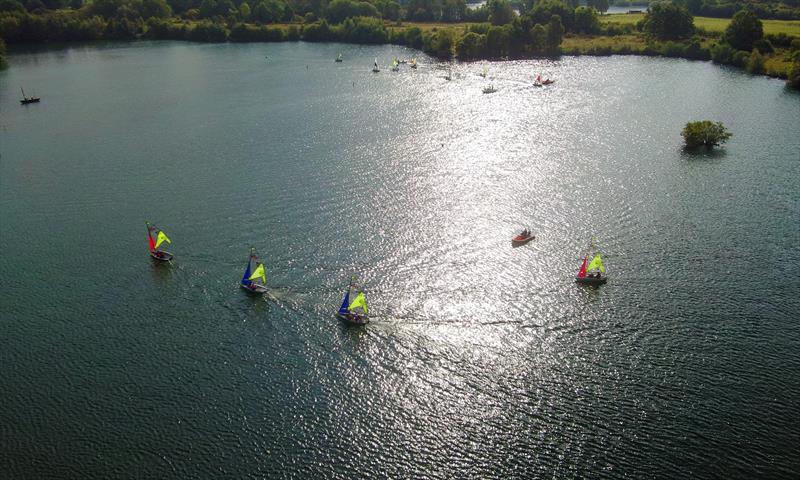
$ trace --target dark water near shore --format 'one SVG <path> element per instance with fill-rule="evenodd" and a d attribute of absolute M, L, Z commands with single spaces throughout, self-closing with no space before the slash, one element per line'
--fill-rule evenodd
<path fill-rule="evenodd" d="M 633 57 L 583 58 L 491 64 L 488 82 L 477 75 L 483 64 L 457 64 L 448 83 L 441 66 L 422 56 L 420 70 L 388 71 L 389 59 L 420 54 L 388 46 L 138 43 L 12 54 L 11 69 L 0 73 L 0 466 L 3 478 L 542 478 L 797 478 L 800 435 L 800 98 L 778 82 L 699 62 Z M 712 156 L 683 154 L 679 132 L 688 120 L 722 120 L 735 136 Z M 353 271 L 365 281 L 374 323 L 362 329 L 347 329 L 332 316 Z M 582 249 L 593 233 L 605 254 L 609 283 L 596 291 L 572 283 Z M 251 244 L 260 249 L 277 302 L 249 298 L 237 286 Z M 147 255 L 144 221 L 159 223 L 173 239 L 174 265 L 154 265 Z M 539 234 L 526 248 L 510 249 L 510 237 L 525 223 Z M 19 85 L 43 98 L 39 105 L 19 106 Z M 550 89 L 529 86 L 539 71 L 558 80 Z M 480 91 L 490 80 L 500 91 L 489 96 Z M 374 57 L 385 67 L 379 75 L 369 73 Z M 339 50 L 346 62 L 333 64 Z"/>

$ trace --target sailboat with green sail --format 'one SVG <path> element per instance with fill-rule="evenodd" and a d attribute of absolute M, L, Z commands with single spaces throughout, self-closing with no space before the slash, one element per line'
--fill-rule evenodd
<path fill-rule="evenodd" d="M 170 262 L 174 257 L 173 253 L 163 250 L 162 244 L 171 244 L 171 241 L 167 235 L 158 227 L 147 222 L 146 223 L 150 255 L 153 259 L 164 262 Z"/>
<path fill-rule="evenodd" d="M 368 309 L 365 296 L 363 290 L 358 287 L 356 277 L 353 275 L 346 291 L 341 305 L 336 316 L 346 323 L 354 325 L 365 325 L 369 322 Z"/>
<path fill-rule="evenodd" d="M 249 293 L 260 294 L 267 293 L 265 269 L 259 258 L 255 248 L 251 247 L 250 253 L 245 271 L 240 282 L 240 286 Z"/>
<path fill-rule="evenodd" d="M 578 273 L 576 276 L 575 281 L 580 284 L 595 285 L 600 285 L 606 283 L 607 279 L 605 275 L 605 268 L 601 257 L 601 253 L 594 247 L 594 237 L 592 240 L 583 259 Z"/>

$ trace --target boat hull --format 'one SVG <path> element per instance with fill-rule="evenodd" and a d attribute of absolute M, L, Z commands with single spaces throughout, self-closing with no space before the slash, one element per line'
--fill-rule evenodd
<path fill-rule="evenodd" d="M 24 105 L 34 103 L 38 103 L 40 102 L 40 98 L 34 98 L 28 98 L 20 100 L 20 103 Z"/>
<path fill-rule="evenodd" d="M 351 325 L 363 326 L 369 323 L 369 319 L 367 315 L 347 314 L 337 313 L 337 317 L 346 324 Z"/>
<path fill-rule="evenodd" d="M 149 256 L 155 260 L 162 262 L 167 262 L 171 261 L 175 256 L 169 252 L 163 251 L 159 251 L 157 252 L 151 251 Z"/>
<path fill-rule="evenodd" d="M 240 283 L 240 287 L 248 293 L 255 295 L 259 295 L 264 294 L 268 292 L 268 288 L 260 285 L 256 285 L 248 286 Z"/>
<path fill-rule="evenodd" d="M 532 235 L 528 237 L 522 237 L 518 236 L 514 238 L 511 240 L 512 244 L 512 246 L 521 246 L 526 244 L 534 239 L 535 239 L 535 235 Z"/>
<path fill-rule="evenodd" d="M 608 277 L 577 277 L 576 275 L 575 281 L 576 283 L 586 285 L 601 285 L 606 283 Z"/>

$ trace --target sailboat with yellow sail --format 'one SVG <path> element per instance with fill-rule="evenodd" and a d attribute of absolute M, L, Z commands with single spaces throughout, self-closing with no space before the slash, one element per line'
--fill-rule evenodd
<path fill-rule="evenodd" d="M 336 316 L 346 323 L 354 325 L 365 325 L 369 322 L 368 309 L 365 296 L 363 292 L 357 285 L 355 276 L 353 276 L 346 291 L 341 305 Z"/>
<path fill-rule="evenodd" d="M 148 234 L 149 251 L 152 258 L 159 261 L 167 262 L 171 261 L 175 256 L 171 253 L 161 249 L 164 243 L 171 244 L 171 241 L 165 233 L 161 229 L 156 226 L 146 222 Z"/>
<path fill-rule="evenodd" d="M 245 271 L 240 282 L 240 286 L 249 293 L 262 294 L 269 292 L 266 286 L 266 278 L 264 266 L 261 262 L 254 247 L 251 247 L 250 253 Z"/>
<path fill-rule="evenodd" d="M 594 238 L 592 238 L 586 254 L 583 258 L 581 266 L 575 280 L 578 284 L 599 285 L 606 283 L 607 279 L 603 262 L 600 253 L 594 246 Z"/>

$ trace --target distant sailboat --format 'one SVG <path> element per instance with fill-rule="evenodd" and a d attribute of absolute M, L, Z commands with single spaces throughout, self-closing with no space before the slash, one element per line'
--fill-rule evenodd
<path fill-rule="evenodd" d="M 410 68 L 415 69 L 419 68 L 417 63 L 416 58 L 412 58 L 410 62 L 409 63 Z"/>
<path fill-rule="evenodd" d="M 488 67 L 484 65 L 482 73 L 479 74 L 481 77 L 486 78 L 488 74 Z"/>
<path fill-rule="evenodd" d="M 575 280 L 579 284 L 599 285 L 607 282 L 607 278 L 605 275 L 605 271 L 600 252 L 595 249 L 594 244 L 594 239 L 592 239 L 586 254 L 583 258 L 581 266 Z M 587 264 L 588 258 L 592 259 Z"/>
<path fill-rule="evenodd" d="M 341 53 L 340 52 L 335 60 L 335 62 L 340 63 L 338 62 L 343 62 L 343 58 Z"/>
<path fill-rule="evenodd" d="M 399 70 L 399 63 L 397 59 L 395 58 L 392 63 L 392 66 L 391 71 L 394 72 L 398 72 Z"/>
<path fill-rule="evenodd" d="M 498 90 L 491 84 L 483 88 L 482 92 L 485 94 L 489 94 L 494 93 Z"/>
<path fill-rule="evenodd" d="M 240 286 L 247 291 L 251 293 L 263 294 L 268 292 L 266 285 L 266 278 L 264 266 L 260 261 L 255 248 L 251 248 L 246 269 L 240 282 Z"/>
<path fill-rule="evenodd" d="M 156 226 L 146 222 L 148 236 L 149 250 L 151 257 L 159 261 L 169 262 L 175 257 L 172 253 L 162 250 L 161 247 L 164 242 L 171 244 L 171 241 L 163 231 Z"/>
<path fill-rule="evenodd" d="M 452 80 L 452 69 L 450 65 L 448 65 L 447 73 L 445 77 L 444 78 L 445 80 L 450 81 Z"/>
<path fill-rule="evenodd" d="M 353 275 L 344 296 L 342 303 L 337 313 L 338 317 L 345 322 L 354 325 L 365 325 L 369 322 L 368 309 L 363 291 L 358 288 L 356 284 L 356 277 Z"/>
<path fill-rule="evenodd" d="M 379 70 L 377 59 L 375 59 L 374 64 L 374 66 L 372 70 L 373 73 L 378 73 L 380 72 L 380 68 Z"/>
<path fill-rule="evenodd" d="M 36 103 L 40 102 L 40 98 L 39 97 L 31 96 L 30 97 L 25 95 L 24 89 L 21 87 L 22 97 L 23 97 L 20 101 L 20 103 L 24 105 L 32 103 Z"/>

